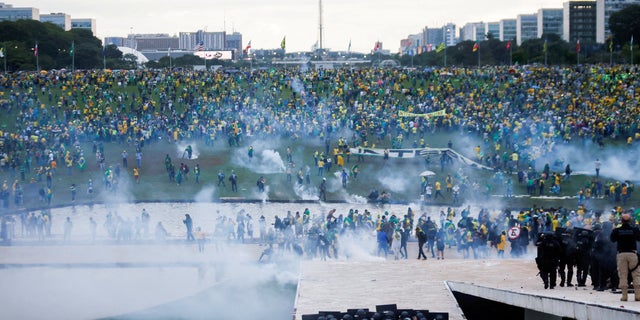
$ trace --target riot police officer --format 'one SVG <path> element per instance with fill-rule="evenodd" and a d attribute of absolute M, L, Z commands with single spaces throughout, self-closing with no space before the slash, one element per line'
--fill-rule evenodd
<path fill-rule="evenodd" d="M 537 256 L 535 260 L 544 284 L 545 289 L 549 288 L 553 290 L 556 285 L 557 275 L 557 271 L 561 253 L 561 246 L 555 235 L 552 233 L 543 233 L 538 236 L 536 244 L 537 248 Z"/>

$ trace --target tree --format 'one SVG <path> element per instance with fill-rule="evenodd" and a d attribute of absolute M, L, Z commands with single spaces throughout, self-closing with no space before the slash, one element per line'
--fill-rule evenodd
<path fill-rule="evenodd" d="M 611 14 L 609 21 L 609 27 L 614 39 L 614 43 L 621 44 L 625 44 L 630 42 L 632 35 L 634 39 L 634 43 L 640 41 L 640 5 L 630 5 L 621 10 Z"/>
<path fill-rule="evenodd" d="M 101 43 L 89 30 L 75 29 L 66 31 L 51 23 L 44 23 L 34 20 L 19 20 L 17 21 L 6 21 L 0 22 L 0 33 L 7 49 L 7 69 L 11 71 L 26 70 L 36 70 L 36 62 L 33 49 L 38 43 L 38 63 L 42 69 L 58 69 L 71 67 L 72 57 L 70 53 L 71 44 L 74 43 L 75 63 L 78 68 L 94 68 L 101 65 L 100 53 Z"/>

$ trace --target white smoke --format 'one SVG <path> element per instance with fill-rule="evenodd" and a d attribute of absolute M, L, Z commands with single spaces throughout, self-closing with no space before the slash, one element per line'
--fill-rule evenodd
<path fill-rule="evenodd" d="M 193 143 L 182 141 L 180 141 L 175 144 L 176 148 L 174 154 L 177 158 L 182 159 L 188 159 L 187 147 L 190 146 L 192 147 L 192 153 L 191 160 L 198 159 L 200 152 L 197 143 L 193 142 Z"/>
<path fill-rule="evenodd" d="M 247 168 L 255 173 L 264 174 L 284 173 L 287 170 L 284 162 L 280 155 L 277 151 L 270 149 L 263 150 L 258 153 L 257 149 L 252 159 L 249 158 L 245 150 L 239 149 L 235 151 L 233 159 L 234 164 L 243 167 Z"/>

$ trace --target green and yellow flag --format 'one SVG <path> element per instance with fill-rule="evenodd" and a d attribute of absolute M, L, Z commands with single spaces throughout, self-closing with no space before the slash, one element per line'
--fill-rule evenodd
<path fill-rule="evenodd" d="M 284 37 L 283 38 L 280 45 L 280 46 L 283 51 L 286 47 L 286 36 Z"/>
<path fill-rule="evenodd" d="M 439 53 L 443 51 L 444 49 L 445 51 L 445 47 L 446 47 L 444 42 L 439 45 L 438 46 L 436 49 L 436 53 Z"/>

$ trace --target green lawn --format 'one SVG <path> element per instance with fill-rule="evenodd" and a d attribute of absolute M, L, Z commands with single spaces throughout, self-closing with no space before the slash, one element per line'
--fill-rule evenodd
<path fill-rule="evenodd" d="M 114 192 L 106 190 L 102 182 L 103 174 L 95 160 L 91 143 L 82 144 L 88 163 L 86 171 L 80 173 L 74 165 L 71 176 L 61 164 L 53 178 L 53 206 L 70 205 L 71 199 L 70 184 L 78 185 L 77 203 L 97 201 L 192 201 L 249 200 L 262 200 L 266 197 L 257 191 L 256 182 L 260 176 L 266 177 L 268 189 L 267 199 L 271 201 L 295 201 L 317 199 L 318 192 L 317 188 L 321 181 L 313 161 L 314 150 L 324 151 L 324 143 L 315 139 L 302 139 L 295 141 L 284 138 L 280 141 L 264 141 L 247 139 L 238 147 L 229 147 L 225 140 L 217 140 L 210 147 L 198 142 L 192 142 L 197 159 L 182 158 L 184 142 L 175 143 L 164 140 L 146 145 L 143 149 L 143 157 L 140 183 L 135 185 L 131 171 L 135 164 L 135 150 L 133 145 L 122 145 L 115 143 L 105 143 L 106 163 L 114 168 L 121 163 L 121 152 L 127 149 L 129 168 L 121 172 L 118 190 Z M 336 164 L 329 174 L 324 174 L 328 179 L 328 201 L 352 201 L 356 198 L 363 200 L 373 189 L 390 191 L 392 201 L 413 202 L 419 198 L 420 182 L 419 173 L 427 169 L 436 172 L 436 176 L 430 178 L 430 182 L 440 181 L 443 186 L 447 173 L 454 177 L 461 173 L 479 184 L 478 191 L 469 190 L 461 198 L 461 204 L 468 200 L 477 203 L 484 203 L 489 207 L 529 207 L 535 205 L 542 207 L 577 207 L 577 199 L 532 199 L 528 197 L 503 198 L 505 187 L 492 180 L 494 172 L 470 168 L 457 163 L 441 172 L 438 159 L 432 159 L 428 166 L 422 158 L 384 160 L 378 157 L 367 157 L 364 162 L 359 163 L 359 178 L 349 180 L 346 190 L 342 188 Z M 164 166 L 164 159 L 168 153 L 174 165 L 186 164 L 192 169 L 188 179 L 179 186 L 174 182 L 170 182 Z M 32 172 L 25 183 L 25 207 L 31 209 L 43 207 L 37 192 L 44 182 L 28 182 L 36 176 Z M 293 171 L 292 183 L 288 183 L 284 171 L 275 174 L 276 164 L 285 163 L 286 146 L 291 147 L 294 162 L 297 166 Z M 562 196 L 573 196 L 592 176 L 574 175 L 571 181 L 562 183 Z M 460 141 L 460 133 L 443 132 L 430 135 L 429 142 L 430 147 L 445 147 L 448 140 Z M 296 192 L 296 178 L 297 168 L 311 166 L 311 184 Z M 612 206 L 607 200 L 597 199 L 587 203 L 589 208 L 604 210 Z M 232 192 L 228 179 L 233 169 L 238 176 L 238 192 Z M 1 172 L 0 177 L 10 183 L 20 177 L 16 172 Z M 217 174 L 220 169 L 225 173 L 226 188 L 217 186 Z M 525 195 L 525 185 L 519 185 L 514 174 L 514 194 Z M 192 172 L 196 163 L 201 167 L 200 183 L 196 185 Z M 441 205 L 452 205 L 451 196 L 445 193 L 446 198 L 430 203 Z M 89 178 L 94 181 L 95 193 L 89 196 L 86 191 Z M 255 157 L 249 162 L 247 152 L 249 144 L 255 147 Z M 483 195 L 487 182 L 492 185 L 492 196 Z M 351 162 L 345 165 L 348 172 L 356 162 L 356 156 L 351 156 Z M 280 154 L 280 163 L 266 161 L 275 158 L 274 150 Z M 638 201 L 634 198 L 629 205 L 637 207 Z M 468 155 L 472 150 L 457 150 Z"/>

